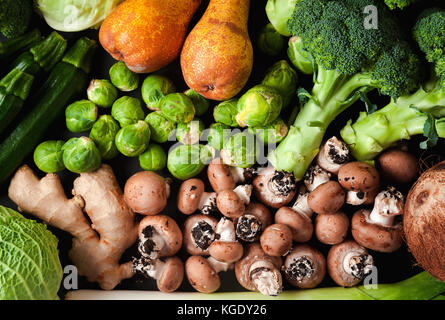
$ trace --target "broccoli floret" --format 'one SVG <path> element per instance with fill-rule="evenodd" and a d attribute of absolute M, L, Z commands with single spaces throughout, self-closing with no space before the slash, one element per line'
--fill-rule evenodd
<path fill-rule="evenodd" d="M 302 108 L 287 136 L 273 152 L 269 154 L 269 160 L 277 170 L 292 171 L 297 179 L 301 179 L 312 161 L 317 154 L 325 132 L 330 123 L 341 113 L 369 91 L 376 89 L 382 94 L 398 97 L 417 89 L 421 76 L 420 60 L 407 43 L 401 37 L 402 32 L 384 4 L 376 0 L 303 0 L 296 4 L 293 14 L 288 23 L 288 28 L 293 36 L 298 36 L 302 42 L 302 48 L 307 51 L 314 63 L 314 85 L 310 98 Z M 378 29 L 365 28 L 365 17 L 364 8 L 373 4 L 378 10 Z"/>
<path fill-rule="evenodd" d="M 0 31 L 5 37 L 10 38 L 15 38 L 25 33 L 29 25 L 31 19 L 32 13 L 32 5 L 31 0 L 0 0 Z"/>
<path fill-rule="evenodd" d="M 408 6 L 417 1 L 418 0 L 385 0 L 386 5 L 392 10 L 393 10 L 397 8 L 399 9 L 403 9 Z"/>
<path fill-rule="evenodd" d="M 349 144 L 353 155 L 360 160 L 370 160 L 399 140 L 408 139 L 413 135 L 424 134 L 427 140 L 422 142 L 420 147 L 425 149 L 436 143 L 439 137 L 445 138 L 445 12 L 438 9 L 430 9 L 421 14 L 413 30 L 413 35 L 418 44 L 421 51 L 425 53 L 426 60 L 431 63 L 434 68 L 433 77 L 412 95 L 406 95 L 396 99 L 392 99 L 388 105 L 374 113 L 369 115 L 362 113 L 357 121 L 353 125 L 351 119 L 342 130 L 341 134 L 345 142 Z"/>

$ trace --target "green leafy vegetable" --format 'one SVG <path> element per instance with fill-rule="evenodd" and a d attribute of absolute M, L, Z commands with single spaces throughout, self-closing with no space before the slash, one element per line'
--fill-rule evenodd
<path fill-rule="evenodd" d="M 47 230 L 46 225 L 37 222 L 33 220 L 26 219 L 14 210 L 0 206 L 0 300 L 54 300 L 58 299 L 57 293 L 62 279 L 63 273 L 59 259 L 57 250 L 58 240 L 51 232 Z"/>

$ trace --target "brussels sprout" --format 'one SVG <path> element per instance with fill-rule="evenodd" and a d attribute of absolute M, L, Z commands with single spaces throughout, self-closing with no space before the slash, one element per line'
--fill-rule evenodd
<path fill-rule="evenodd" d="M 90 132 L 89 137 L 93 140 L 100 152 L 102 159 L 111 159 L 118 155 L 118 151 L 115 145 L 115 139 L 116 135 L 120 128 L 118 123 L 109 115 L 102 115 L 94 124 Z"/>
<path fill-rule="evenodd" d="M 238 112 L 238 100 L 234 98 L 232 99 L 222 102 L 215 107 L 213 113 L 215 121 L 232 127 L 237 127 L 238 125 L 235 118 Z"/>
<path fill-rule="evenodd" d="M 53 140 L 51 141 L 46 141 L 38 145 L 34 152 L 34 161 L 37 167 L 42 171 L 48 173 L 53 173 L 61 171 L 65 169 L 65 165 L 63 163 L 63 152 L 62 148 L 65 142 L 60 140 Z"/>
<path fill-rule="evenodd" d="M 169 79 L 163 76 L 155 75 L 149 75 L 144 81 L 142 85 L 142 97 L 147 106 L 151 110 L 160 110 L 160 103 L 163 98 L 170 93 L 174 93 L 176 89 L 174 83 Z"/>
<path fill-rule="evenodd" d="M 313 60 L 310 55 L 308 51 L 304 50 L 304 48 L 300 37 L 296 36 L 292 36 L 289 41 L 289 46 L 287 52 L 289 58 L 293 65 L 304 74 L 310 74 L 314 73 L 314 65 Z"/>
<path fill-rule="evenodd" d="M 204 169 L 206 164 L 214 157 L 215 151 L 212 147 L 199 144 L 192 145 L 181 145 L 175 148 L 169 152 L 167 162 L 167 167 L 171 174 L 175 177 L 181 180 L 186 180 L 193 177 L 197 175 Z"/>
<path fill-rule="evenodd" d="M 283 50 L 286 44 L 286 38 L 281 35 L 281 34 L 277 32 L 271 23 L 270 23 L 263 27 L 260 31 L 257 44 L 260 50 L 264 53 L 271 56 L 275 56 L 280 54 Z"/>
<path fill-rule="evenodd" d="M 277 31 L 284 36 L 291 36 L 287 25 L 288 21 L 291 17 L 295 7 L 297 3 L 302 0 L 268 0 L 266 7 L 266 13 L 269 20 Z"/>
<path fill-rule="evenodd" d="M 182 93 L 171 93 L 163 98 L 160 104 L 160 109 L 163 115 L 168 119 L 176 123 L 187 123 L 193 120 L 195 113 L 195 109 L 192 100 L 186 95 Z"/>
<path fill-rule="evenodd" d="M 161 146 L 157 144 L 151 143 L 143 154 L 139 155 L 139 162 L 142 169 L 150 171 L 159 171 L 165 168 L 167 163 L 167 157 L 165 152 Z"/>
<path fill-rule="evenodd" d="M 69 131 L 77 133 L 90 130 L 97 119 L 98 109 L 95 104 L 88 100 L 82 100 L 73 103 L 67 107 L 65 111 L 66 121 L 66 125 Z"/>
<path fill-rule="evenodd" d="M 250 126 L 254 127 L 261 126 L 265 126 L 274 121 L 280 114 L 283 104 L 283 99 L 279 91 L 271 87 L 263 85 L 257 85 L 246 92 L 238 101 L 238 113 L 236 116 L 236 121 L 241 127 Z"/>
<path fill-rule="evenodd" d="M 225 143 L 223 148 L 220 153 L 221 159 L 228 165 L 242 168 L 246 168 L 251 166 L 255 164 L 257 158 L 257 154 L 256 139 L 254 135 L 250 133 L 245 131 L 231 136 Z"/>
<path fill-rule="evenodd" d="M 194 105 L 195 109 L 195 114 L 196 116 L 200 116 L 206 113 L 209 108 L 210 104 L 208 100 L 204 97 L 192 89 L 190 89 L 184 92 L 192 101 Z"/>
<path fill-rule="evenodd" d="M 283 100 L 283 108 L 286 108 L 292 101 L 294 97 L 297 90 L 298 78 L 297 72 L 284 60 L 281 60 L 274 64 L 267 72 L 261 84 L 272 87 L 279 91 L 282 96 Z"/>
<path fill-rule="evenodd" d="M 100 152 L 91 139 L 87 137 L 81 137 L 79 138 L 72 138 L 65 143 L 62 148 L 63 152 L 63 162 L 66 168 L 72 172 L 76 173 L 80 173 L 93 171 L 99 168 L 101 164 L 101 157 Z"/>
<path fill-rule="evenodd" d="M 123 96 L 114 102 L 112 107 L 111 114 L 114 119 L 118 121 L 121 127 L 124 127 L 128 125 L 136 123 L 140 120 L 144 120 L 145 115 L 142 109 L 141 104 L 139 99 L 127 96 Z"/>
<path fill-rule="evenodd" d="M 87 95 L 89 100 L 99 106 L 104 108 L 111 107 L 114 101 L 116 100 L 118 93 L 117 89 L 112 85 L 110 81 L 105 79 L 101 80 L 93 79 L 90 84 L 87 90 Z"/>
<path fill-rule="evenodd" d="M 248 129 L 251 133 L 257 135 L 255 136 L 265 144 L 273 144 L 278 143 L 283 140 L 286 136 L 288 132 L 288 127 L 284 121 L 280 118 L 277 118 L 275 121 L 268 125 L 263 127 L 251 127 Z"/>
<path fill-rule="evenodd" d="M 207 137 L 209 145 L 210 145 L 216 149 L 220 151 L 223 147 L 225 142 L 230 138 L 231 134 L 231 127 L 225 124 L 221 123 L 213 123 L 212 125 L 211 123 L 209 130 L 208 137 Z"/>
<path fill-rule="evenodd" d="M 138 86 L 139 82 L 139 75 L 131 71 L 126 65 L 123 61 L 119 61 L 112 66 L 109 71 L 110 78 L 113 85 L 120 90 L 126 92 L 135 90 Z"/>
<path fill-rule="evenodd" d="M 123 154 L 128 157 L 133 157 L 137 156 L 141 154 L 145 151 L 148 146 L 150 139 L 151 132 L 148 124 L 144 121 L 138 121 L 137 123 L 126 126 L 119 130 L 116 136 L 115 141 L 116 146 L 119 151 Z"/>
<path fill-rule="evenodd" d="M 188 123 L 179 123 L 177 127 L 176 134 L 177 140 L 184 144 L 190 145 L 198 143 L 200 139 L 201 135 L 205 128 L 205 124 L 201 120 L 196 118 L 192 121 Z"/>
<path fill-rule="evenodd" d="M 145 122 L 148 123 L 151 131 L 151 136 L 152 140 L 158 143 L 165 143 L 176 127 L 175 123 L 171 121 L 164 117 L 160 111 L 154 111 L 156 112 L 149 113 L 145 119 Z"/>

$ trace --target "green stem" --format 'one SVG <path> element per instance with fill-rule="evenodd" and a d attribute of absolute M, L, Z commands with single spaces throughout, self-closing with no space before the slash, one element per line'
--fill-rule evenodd
<path fill-rule="evenodd" d="M 341 113 L 359 99 L 358 90 L 366 92 L 373 88 L 373 84 L 368 75 L 364 74 L 357 74 L 353 76 L 345 76 L 333 70 L 326 70 L 320 69 L 312 93 L 312 98 L 303 106 L 294 123 L 290 128 L 288 135 L 279 145 L 276 150 L 272 151 L 269 155 L 269 160 L 277 170 L 289 171 L 293 172 L 297 180 L 301 180 L 309 166 L 318 153 L 326 130 L 332 121 Z"/>
<path fill-rule="evenodd" d="M 433 90 L 427 91 L 422 88 L 410 96 L 403 96 L 396 100 L 392 100 L 387 106 L 369 115 L 363 112 L 354 124 L 351 119 L 341 131 L 341 135 L 344 140 L 350 147 L 353 156 L 360 161 L 372 160 L 380 153 L 391 146 L 398 141 L 405 139 L 410 139 L 410 136 L 424 134 L 424 125 L 428 118 L 425 114 L 418 112 L 415 108 L 421 111 L 429 113 L 438 118 L 445 117 L 445 91 L 441 89 L 439 83 L 436 83 Z M 439 136 L 444 137 L 445 133 L 440 122 L 436 125 Z"/>

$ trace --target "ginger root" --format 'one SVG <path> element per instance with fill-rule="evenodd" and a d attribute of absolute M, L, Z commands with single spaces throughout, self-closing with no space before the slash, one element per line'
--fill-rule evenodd
<path fill-rule="evenodd" d="M 26 164 L 17 171 L 11 181 L 8 192 L 10 197 L 19 207 L 19 211 L 23 211 L 43 220 L 50 225 L 70 233 L 73 237 L 72 248 L 69 253 L 71 259 L 78 269 L 79 275 L 84 275 L 90 282 L 98 282 L 101 287 L 106 290 L 111 290 L 123 280 L 132 277 L 134 273 L 131 261 L 120 265 L 120 259 L 124 251 L 136 242 L 137 236 L 137 227 L 134 213 L 124 201 L 122 192 L 110 166 L 104 164 L 96 171 L 82 174 L 74 180 L 73 198 L 67 198 L 59 178 L 56 174 L 48 174 L 40 180 Z M 92 225 L 84 215 L 84 211 L 91 220 Z"/>

